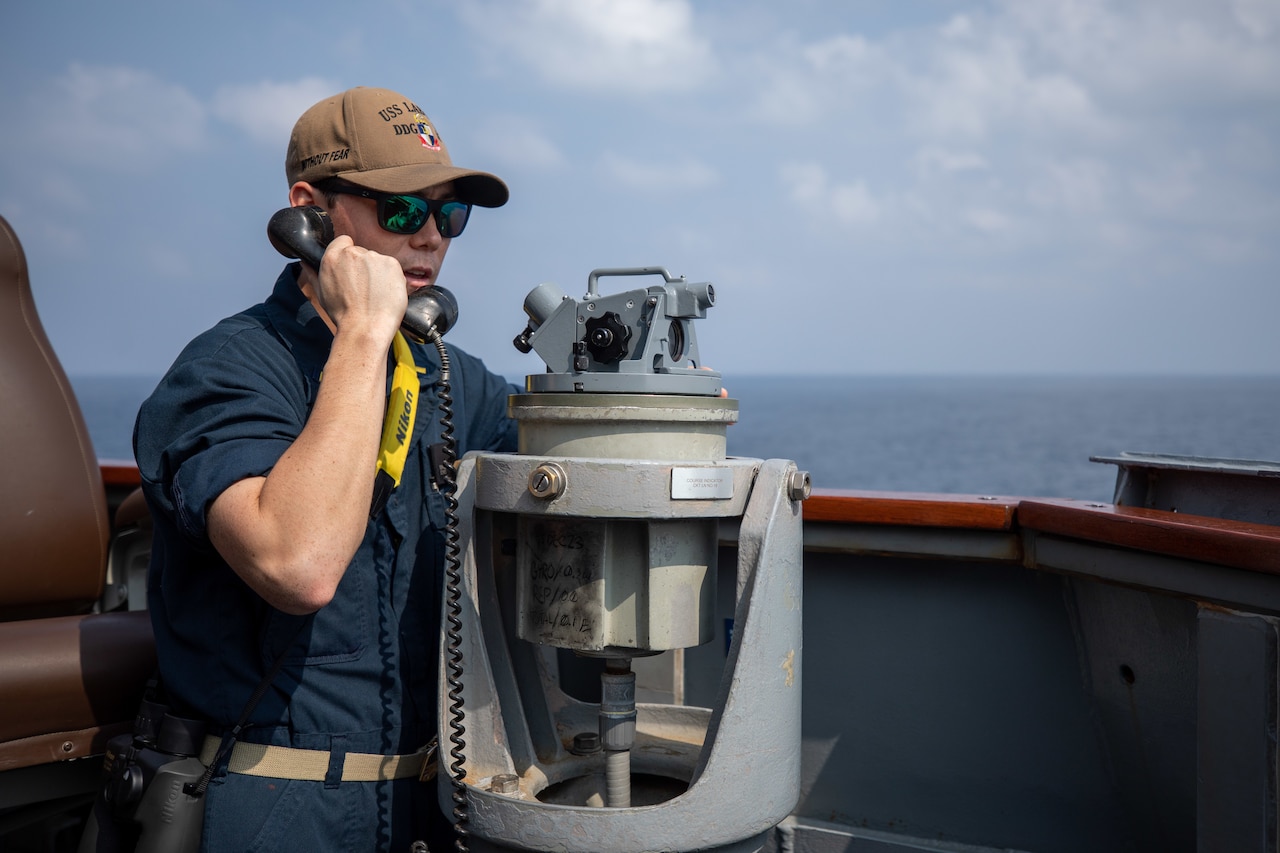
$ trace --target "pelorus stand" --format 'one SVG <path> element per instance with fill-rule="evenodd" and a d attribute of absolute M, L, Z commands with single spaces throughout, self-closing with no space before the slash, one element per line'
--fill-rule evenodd
<path fill-rule="evenodd" d="M 441 705 L 442 772 L 449 773 L 450 689 L 461 702 L 462 746 L 452 755 L 465 804 L 463 825 L 470 850 L 616 851 L 754 851 L 795 805 L 799 793 L 801 662 L 801 501 L 809 494 L 808 477 L 788 461 L 726 458 L 725 429 L 737 419 L 737 402 L 720 397 L 720 375 L 700 368 L 692 324 L 715 301 L 713 289 L 648 268 L 594 272 L 581 304 L 542 284 L 525 302 L 531 322 L 516 344 L 539 351 L 549 372 L 527 377 L 527 393 L 511 397 L 510 411 L 520 424 L 520 453 L 470 455 L 460 464 L 456 492 L 460 548 L 459 679 L 444 678 Z M 635 659 L 708 643 L 715 635 L 713 606 L 721 530 L 738 532 L 737 582 L 732 637 L 714 708 L 636 702 Z M 600 668 L 600 702 L 574 699 L 561 680 L 562 649 Z M 665 284 L 606 297 L 595 290 L 598 276 L 662 274 Z M 442 807 L 451 812 L 456 804 L 442 785 Z"/>

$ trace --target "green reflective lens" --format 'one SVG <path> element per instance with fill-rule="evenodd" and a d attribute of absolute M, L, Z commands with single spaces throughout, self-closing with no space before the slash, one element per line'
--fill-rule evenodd
<path fill-rule="evenodd" d="M 461 234 L 468 221 L 471 205 L 463 202 L 453 201 L 441 202 L 436 213 L 437 226 L 442 236 L 448 238 L 456 237 Z"/>
<path fill-rule="evenodd" d="M 425 223 L 430 212 L 427 200 L 412 196 L 397 195 L 380 198 L 379 211 L 380 225 L 385 229 L 394 233 L 405 234 L 413 234 L 420 230 Z"/>

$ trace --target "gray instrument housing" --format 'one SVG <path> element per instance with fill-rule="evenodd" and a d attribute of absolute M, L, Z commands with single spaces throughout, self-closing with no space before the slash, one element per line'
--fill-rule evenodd
<path fill-rule="evenodd" d="M 568 297 L 555 283 L 544 283 L 531 290 L 523 305 L 530 322 L 513 344 L 523 352 L 535 351 L 547 365 L 547 373 L 526 376 L 527 392 L 662 394 L 720 396 L 722 385 L 721 374 L 702 367 L 692 320 L 704 318 L 716 299 L 711 283 L 689 283 L 683 276 L 674 277 L 663 267 L 596 269 L 589 275 L 587 292 L 581 301 Z M 599 293 L 598 280 L 603 277 L 661 275 L 665 283 L 606 296 Z"/>

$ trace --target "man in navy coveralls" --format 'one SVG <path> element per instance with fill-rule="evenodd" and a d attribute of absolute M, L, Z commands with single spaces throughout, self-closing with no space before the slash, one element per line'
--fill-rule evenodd
<path fill-rule="evenodd" d="M 176 714 L 208 721 L 212 746 L 237 720 L 279 655 L 285 660 L 230 756 L 221 762 L 207 791 L 202 849 L 214 851 L 289 850 L 400 850 L 442 828 L 422 826 L 423 816 L 437 810 L 432 785 L 420 781 L 425 746 L 436 734 L 438 646 L 445 502 L 434 479 L 430 448 L 441 443 L 439 355 L 433 346 L 411 344 L 417 412 L 399 484 L 383 502 L 372 502 L 396 348 L 393 344 L 411 291 L 436 283 L 450 241 L 466 223 L 471 206 L 500 207 L 508 198 L 507 186 L 494 175 L 454 166 L 436 129 L 415 102 L 388 90 L 358 87 L 319 102 L 298 119 L 285 160 L 291 206 L 318 205 L 330 215 L 336 234 L 317 273 L 304 264 L 287 264 L 266 301 L 223 321 L 188 345 L 140 411 L 133 442 L 156 531 L 148 591 L 164 685 Z M 449 348 L 457 450 L 515 450 L 515 429 L 505 412 L 512 386 L 471 355 Z"/>

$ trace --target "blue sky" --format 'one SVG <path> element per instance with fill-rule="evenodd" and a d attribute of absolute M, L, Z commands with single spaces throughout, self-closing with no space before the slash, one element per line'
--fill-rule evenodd
<path fill-rule="evenodd" d="M 1280 366 L 1280 10 L 1278 0 L 794 1 L 732 0 L 471 0 L 467 2 L 109 3 L 9 2 L 1 29 L 0 209 L 25 244 L 40 315 L 70 374 L 159 374 L 194 333 L 265 296 L 282 262 L 265 240 L 265 221 L 287 199 L 282 164 L 290 125 L 307 105 L 355 84 L 394 88 L 422 105 L 461 164 L 492 170 L 508 180 L 513 200 L 501 210 L 480 210 L 451 250 L 440 281 L 460 295 L 461 321 L 449 337 L 509 376 L 539 371 L 542 364 L 509 344 L 523 326 L 523 295 L 546 280 L 580 296 L 592 268 L 657 265 L 716 286 L 719 301 L 698 330 L 703 359 L 727 375 L 779 373 L 1276 373 Z"/>

